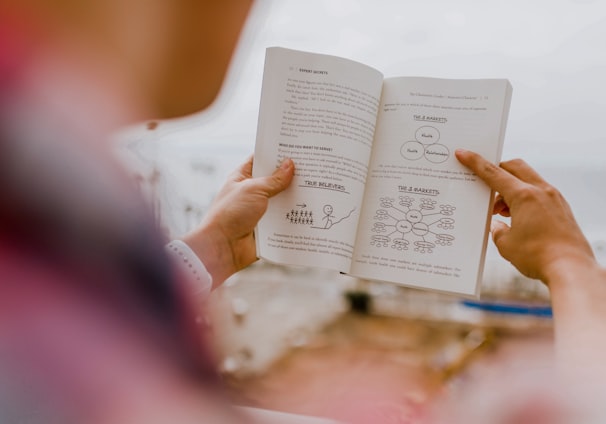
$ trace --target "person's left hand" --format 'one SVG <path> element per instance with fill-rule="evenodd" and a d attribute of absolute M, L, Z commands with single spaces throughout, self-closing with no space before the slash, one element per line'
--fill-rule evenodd
<path fill-rule="evenodd" d="M 294 162 L 287 158 L 271 176 L 252 178 L 253 156 L 232 173 L 212 203 L 209 211 L 198 228 L 183 238 L 183 239 L 202 261 L 213 279 L 213 289 L 217 287 L 229 276 L 254 262 L 257 258 L 253 231 L 257 223 L 267 209 L 268 199 L 286 189 L 291 182 L 294 175 Z"/>

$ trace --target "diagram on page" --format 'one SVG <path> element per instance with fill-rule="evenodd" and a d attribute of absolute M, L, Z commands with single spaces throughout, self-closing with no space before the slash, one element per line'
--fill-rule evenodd
<path fill-rule="evenodd" d="M 414 249 L 417 253 L 433 253 L 433 249 L 439 246 L 445 247 L 452 246 L 455 239 L 455 237 L 447 232 L 454 229 L 455 221 L 454 217 L 456 207 L 446 204 L 438 204 L 437 200 L 423 197 L 419 198 L 408 196 L 400 196 L 397 205 L 395 198 L 383 197 L 379 199 L 380 207 L 373 216 L 374 221 L 370 245 L 400 250 Z"/>
<path fill-rule="evenodd" d="M 332 204 L 324 204 L 321 208 L 321 213 L 315 213 L 305 204 L 298 204 L 285 214 L 286 219 L 290 224 L 303 225 L 317 229 L 329 229 L 343 221 L 351 217 L 356 208 L 353 208 L 345 213 L 336 211 Z"/>
<path fill-rule="evenodd" d="M 415 133 L 415 140 L 405 142 L 401 147 L 400 152 L 403 157 L 408 160 L 415 161 L 423 158 L 428 161 L 436 164 L 445 162 L 450 156 L 450 150 L 443 144 L 439 143 L 440 137 L 440 133 L 438 129 L 432 126 L 420 126 Z"/>

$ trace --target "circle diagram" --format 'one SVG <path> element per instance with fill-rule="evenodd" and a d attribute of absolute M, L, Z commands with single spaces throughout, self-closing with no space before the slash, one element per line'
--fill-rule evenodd
<path fill-rule="evenodd" d="M 416 141 L 410 141 L 403 144 L 400 151 L 403 157 L 409 160 L 415 160 L 419 159 L 423 157 L 425 152 L 425 147 L 420 142 Z"/>
<path fill-rule="evenodd" d="M 447 147 L 441 144 L 435 144 L 426 147 L 424 155 L 427 160 L 433 163 L 441 163 L 447 160 L 450 155 L 450 153 Z"/>
<path fill-rule="evenodd" d="M 430 126 L 421 126 L 415 133 L 415 139 L 419 142 L 426 145 L 432 144 L 436 144 L 440 139 L 440 135 L 439 131 L 435 128 Z"/>
<path fill-rule="evenodd" d="M 444 162 L 450 157 L 450 150 L 444 145 L 437 142 L 440 140 L 440 133 L 437 128 L 430 126 L 422 126 L 415 131 L 415 140 L 408 141 L 403 144 L 400 149 L 400 153 L 403 158 L 413 161 L 423 158 L 432 163 L 437 164 Z"/>

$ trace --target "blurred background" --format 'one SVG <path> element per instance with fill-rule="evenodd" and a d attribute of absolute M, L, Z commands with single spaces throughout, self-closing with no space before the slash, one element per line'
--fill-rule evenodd
<path fill-rule="evenodd" d="M 120 134 L 126 148 L 145 161 L 158 162 L 167 172 L 149 181 L 160 186 L 165 178 L 183 178 L 183 183 L 170 185 L 176 192 L 164 193 L 161 187 L 155 188 L 163 198 L 162 213 L 170 231 L 182 233 L 191 227 L 194 218 L 227 172 L 253 150 L 265 50 L 269 46 L 279 46 L 342 56 L 376 67 L 386 76 L 415 75 L 451 78 L 508 78 L 513 84 L 514 92 L 503 158 L 522 157 L 546 174 L 571 200 L 578 218 L 590 235 L 604 231 L 601 214 L 606 202 L 600 178 L 606 150 L 602 122 L 606 106 L 606 27 L 606 5 L 599 0 L 513 1 L 505 5 L 495 2 L 458 1 L 452 2 L 434 0 L 421 2 L 380 0 L 376 2 L 342 0 L 282 1 L 260 0 L 254 4 L 220 96 L 212 107 L 202 113 L 153 125 L 143 123 Z M 173 159 L 179 166 L 166 166 Z M 205 183 L 201 186 L 195 179 L 196 175 Z"/>
<path fill-rule="evenodd" d="M 428 0 L 421 2 L 393 0 L 256 0 L 247 22 L 218 100 L 204 112 L 172 120 L 142 122 L 115 134 L 119 154 L 146 194 L 169 237 L 177 237 L 196 226 L 227 174 L 247 157 L 254 148 L 265 49 L 271 45 L 341 56 L 368 64 L 383 72 L 385 76 L 414 75 L 450 78 L 509 78 L 514 90 L 502 159 L 522 157 L 560 189 L 569 202 L 601 262 L 606 259 L 606 134 L 601 125 L 606 115 L 606 3 L 599 0 L 512 0 L 507 2 L 464 0 Z M 490 243 L 481 297 L 478 302 L 353 278 L 321 270 L 291 268 L 259 263 L 236 275 L 213 294 L 208 320 L 215 331 L 215 343 L 222 367 L 238 403 L 321 415 L 320 403 L 309 400 L 319 392 L 289 385 L 289 377 L 294 381 L 310 372 L 361 375 L 380 364 L 380 372 L 408 383 L 405 391 L 411 409 L 437 390 L 456 381 L 480 349 L 490 353 L 526 338 L 549 340 L 551 323 L 548 294 L 543 285 L 520 276 L 509 264 L 500 259 Z M 355 379 L 338 378 L 335 384 L 357 384 Z M 334 365 L 348 363 L 347 371 Z"/>

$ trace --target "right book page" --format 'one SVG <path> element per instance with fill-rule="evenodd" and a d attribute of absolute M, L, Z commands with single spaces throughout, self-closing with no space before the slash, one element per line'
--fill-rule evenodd
<path fill-rule="evenodd" d="M 492 203 L 491 191 L 485 184 L 457 161 L 454 152 L 458 147 L 474 151 L 496 163 L 500 160 L 512 90 L 508 80 L 450 80 L 415 77 L 386 78 L 384 84 L 355 247 L 351 274 L 362 278 L 389 281 L 409 286 L 473 296 L 478 294 L 483 269 Z"/>

